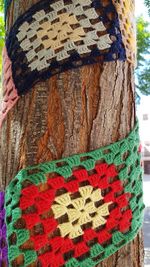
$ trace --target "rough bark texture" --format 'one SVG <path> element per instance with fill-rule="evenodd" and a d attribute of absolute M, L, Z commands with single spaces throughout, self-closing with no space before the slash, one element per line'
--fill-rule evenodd
<path fill-rule="evenodd" d="M 123 138 L 128 134 L 134 125 L 135 119 L 134 91 L 133 70 L 132 66 L 127 62 L 119 62 L 104 63 L 104 64 L 85 67 L 76 70 L 72 70 L 56 76 L 44 82 L 36 84 L 32 90 L 26 95 L 20 98 L 19 102 L 8 115 L 1 132 L 0 143 L 0 178 L 0 188 L 4 188 L 20 169 L 26 166 L 83 152 L 89 151 L 111 143 Z M 143 250 L 142 233 L 131 243 L 123 248 L 111 257 L 97 266 L 99 267 L 131 267 L 143 267 Z M 31 0 L 23 1 L 19 0 L 12 3 L 8 18 L 8 30 L 16 18 L 35 2 Z"/>

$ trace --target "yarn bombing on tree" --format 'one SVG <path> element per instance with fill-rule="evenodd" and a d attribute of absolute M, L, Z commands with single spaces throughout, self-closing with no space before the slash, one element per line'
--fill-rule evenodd
<path fill-rule="evenodd" d="M 123 1 L 116 0 L 112 0 L 112 2 L 116 8 L 116 10 L 118 14 L 119 22 L 122 36 L 124 45 L 126 49 L 126 53 L 128 61 L 134 64 L 135 64 L 136 58 L 136 28 L 135 17 L 133 20 L 133 16 L 135 9 L 135 5 L 134 0 L 121 0 Z M 4 3 L 4 15 L 6 21 L 7 13 L 8 9 L 12 1 L 13 0 L 5 0 Z"/>
<path fill-rule="evenodd" d="M 25 168 L 19 172 L 6 188 L 6 193 L 0 192 L 0 266 L 19 267 L 94 267 L 102 261 L 107 258 L 129 242 L 134 239 L 142 225 L 144 205 L 143 201 L 141 157 L 139 147 L 138 122 L 126 138 L 105 147 L 89 152 Z M 136 52 L 135 45 L 135 29 L 132 17 L 134 6 L 133 0 L 109 0 L 105 1 L 101 0 L 42 0 L 35 4 L 17 19 L 6 38 L 6 45 L 3 52 L 3 70 L 4 74 L 3 85 L 3 99 L 0 111 L 0 127 L 9 110 L 15 105 L 20 96 L 30 91 L 37 82 L 44 81 L 52 76 L 68 70 L 92 64 L 126 59 L 134 65 Z M 5 17 L 10 4 L 12 0 L 5 0 Z"/>
<path fill-rule="evenodd" d="M 21 95 L 30 90 L 38 81 L 45 80 L 56 74 L 72 68 L 76 68 L 85 65 L 103 62 L 103 61 L 124 60 L 126 59 L 133 64 L 135 64 L 136 59 L 136 39 L 135 22 L 132 16 L 134 8 L 134 0 L 108 0 L 107 2 L 102 0 L 71 0 L 70 3 L 66 3 L 62 0 L 52 0 L 50 4 L 48 0 L 44 0 L 34 5 L 24 14 L 18 18 L 11 30 L 6 42 L 6 48 L 4 48 L 3 59 L 4 70 L 3 95 L 0 110 L 0 129 L 4 119 L 9 111 L 16 103 Z M 5 0 L 5 9 L 6 13 L 11 1 Z"/>
<path fill-rule="evenodd" d="M 45 0 L 39 2 L 32 7 L 25 13 L 19 17 L 11 29 L 6 42 L 7 53 L 12 63 L 12 75 L 15 86 L 19 96 L 30 90 L 34 84 L 41 80 L 45 80 L 58 73 L 85 65 L 97 63 L 105 61 L 122 60 L 126 60 L 125 51 L 120 32 L 118 16 L 115 8 L 111 0 L 108 1 L 107 4 L 102 1 L 96 0 L 71 0 L 69 3 L 62 0 L 54 1 Z"/>
<path fill-rule="evenodd" d="M 85 65 L 103 62 L 103 61 L 126 60 L 125 50 L 120 32 L 118 16 L 115 8 L 111 0 L 106 3 L 98 0 L 71 0 L 68 4 L 61 0 L 55 1 L 44 0 L 39 2 L 32 7 L 25 13 L 19 17 L 11 29 L 6 41 L 6 46 L 3 53 L 4 78 L 3 79 L 3 95 L 0 110 L 0 127 L 9 110 L 15 105 L 21 95 L 30 90 L 38 81 L 45 80 L 54 75 L 72 68 L 76 68 Z"/>
<path fill-rule="evenodd" d="M 89 152 L 54 161 L 41 164 L 21 170 L 15 178 L 11 181 L 6 190 L 5 206 L 6 214 L 9 266 L 27 267 L 28 266 L 57 267 L 94 267 L 101 261 L 113 254 L 135 237 L 141 227 L 143 218 L 142 181 L 142 170 L 140 164 L 138 126 L 137 124 L 130 134 L 124 139 L 105 147 Z"/>

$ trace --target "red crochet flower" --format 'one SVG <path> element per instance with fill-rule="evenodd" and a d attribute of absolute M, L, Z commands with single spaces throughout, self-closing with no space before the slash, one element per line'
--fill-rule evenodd
<path fill-rule="evenodd" d="M 23 189 L 20 200 L 20 207 L 23 211 L 22 217 L 25 221 L 26 227 L 30 232 L 30 239 L 36 251 L 38 251 L 38 258 L 44 267 L 49 266 L 58 267 L 64 264 L 67 258 L 68 253 L 72 255 L 75 258 L 79 258 L 90 251 L 90 242 L 93 241 L 102 245 L 111 239 L 113 230 L 124 232 L 130 228 L 132 216 L 132 212 L 129 208 L 129 198 L 132 196 L 128 193 L 124 193 L 122 182 L 118 178 L 115 166 L 106 164 L 97 164 L 91 175 L 84 169 L 74 170 L 71 179 L 66 179 L 61 176 L 47 179 L 47 183 L 42 186 L 31 185 Z M 33 229 L 38 225 L 41 225 L 42 229 L 42 233 L 36 234 Z M 44 248 L 48 248 L 43 252 L 39 251 Z"/>

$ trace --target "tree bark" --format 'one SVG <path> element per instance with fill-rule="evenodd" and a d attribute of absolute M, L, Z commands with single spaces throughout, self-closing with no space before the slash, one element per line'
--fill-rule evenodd
<path fill-rule="evenodd" d="M 71 70 L 55 76 L 44 82 L 40 82 L 34 86 L 30 92 L 20 98 L 17 104 L 8 115 L 6 120 L 2 127 L 0 139 L 0 172 L 1 176 L 0 185 L 0 189 L 3 189 L 21 168 L 41 162 L 43 162 L 93 150 L 111 143 L 123 138 L 128 134 L 133 127 L 135 122 L 134 83 L 133 67 L 129 62 L 113 62 L 83 67 L 75 70 Z M 98 265 L 98 267 L 130 267 L 143 267 L 143 242 L 141 231 L 134 241 L 122 248 L 121 250 Z M 36 0 L 19 0 L 13 2 L 9 11 L 7 26 L 8 30 L 18 16 L 30 7 Z"/>

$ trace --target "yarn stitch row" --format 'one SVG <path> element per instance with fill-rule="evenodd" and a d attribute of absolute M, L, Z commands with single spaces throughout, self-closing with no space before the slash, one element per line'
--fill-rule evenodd
<path fill-rule="evenodd" d="M 5 217 L 4 200 L 4 192 L 0 192 L 0 266 L 8 266 L 8 253 L 6 237 L 6 230 Z"/>
<path fill-rule="evenodd" d="M 7 237 L 9 246 L 9 266 L 36 266 L 39 264 L 43 267 L 94 267 L 101 261 L 110 256 L 135 237 L 142 224 L 143 214 L 142 170 L 140 164 L 138 126 L 137 124 L 127 138 L 97 150 L 82 154 L 73 156 L 66 158 L 41 164 L 21 170 L 16 177 L 12 180 L 7 188 L 5 204 L 6 210 Z"/>
<path fill-rule="evenodd" d="M 6 41 L 6 46 L 8 55 L 12 63 L 12 75 L 14 83 L 19 95 L 21 95 L 30 90 L 34 84 L 41 80 L 45 80 L 56 74 L 72 68 L 76 68 L 85 65 L 97 63 L 102 61 L 125 60 L 125 50 L 122 41 L 117 13 L 114 6 L 110 0 L 105 3 L 101 0 L 72 0 L 68 3 L 62 0 L 54 1 L 42 0 L 29 9 L 29 10 L 19 17 L 13 26 Z"/>
<path fill-rule="evenodd" d="M 129 62 L 133 63 L 135 66 L 136 60 L 136 21 L 134 16 L 135 12 L 135 1 L 133 0 L 112 0 L 114 5 L 115 5 L 118 15 L 119 19 L 121 32 L 123 41 L 126 51 L 127 58 Z"/>

